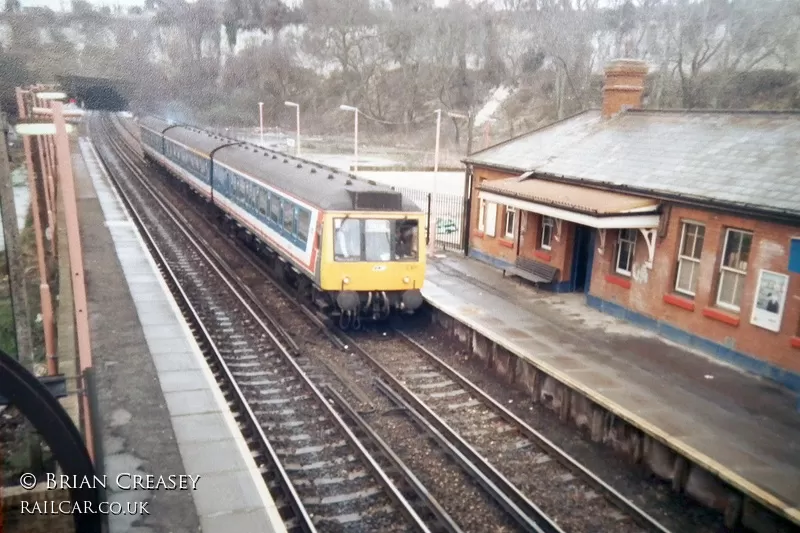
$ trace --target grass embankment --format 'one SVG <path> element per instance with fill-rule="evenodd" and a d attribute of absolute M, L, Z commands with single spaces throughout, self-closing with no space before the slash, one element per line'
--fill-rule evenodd
<path fill-rule="evenodd" d="M 41 319 L 41 305 L 39 289 L 39 278 L 35 237 L 32 221 L 32 213 L 28 207 L 25 219 L 25 225 L 20 231 L 20 249 L 28 299 L 28 303 L 35 362 L 41 363 L 44 359 L 44 340 Z M 0 309 L 0 349 L 11 355 L 17 355 L 16 339 L 10 283 L 6 253 L 4 249 L 0 255 Z M 12 174 L 12 182 L 15 187 L 26 185 L 26 174 L 23 167 L 21 172 L 16 169 Z"/>
<path fill-rule="evenodd" d="M 0 494 L 4 483 L 18 478 L 21 472 L 41 472 L 50 461 L 45 459 L 40 448 L 35 443 L 39 440 L 30 424 L 12 407 L 0 413 Z M 39 289 L 39 277 L 35 236 L 32 220 L 32 212 L 28 206 L 24 226 L 20 231 L 19 247 L 27 294 L 34 356 L 34 361 L 40 364 L 44 362 L 44 340 L 41 316 L 41 305 Z M 16 335 L 6 251 L 0 253 L 0 349 L 13 356 L 17 356 Z M 12 174 L 12 182 L 14 186 L 24 186 L 26 182 L 26 174 L 23 167 L 22 171 L 15 170 Z M 20 161 L 20 153 L 12 153 L 13 160 Z M 22 359 L 23 364 L 29 368 L 30 362 Z M 57 294 L 57 289 L 51 283 L 53 294 Z M 3 525 L 0 517 L 0 532 Z M 19 164 L 11 164 L 18 168 Z M 43 454 L 49 457 L 49 453 Z"/>

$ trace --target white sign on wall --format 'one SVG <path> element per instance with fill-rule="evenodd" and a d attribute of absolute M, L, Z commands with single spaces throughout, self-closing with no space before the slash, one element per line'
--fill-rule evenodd
<path fill-rule="evenodd" d="M 789 281 L 789 276 L 784 274 L 769 271 L 761 269 L 755 295 L 751 323 L 755 325 L 775 332 L 779 332 L 785 304 Z"/>

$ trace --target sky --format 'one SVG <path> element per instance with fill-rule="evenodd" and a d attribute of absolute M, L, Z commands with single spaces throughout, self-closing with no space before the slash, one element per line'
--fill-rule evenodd
<path fill-rule="evenodd" d="M 61 11 L 63 6 L 63 10 L 70 10 L 71 6 L 71 0 L 21 0 L 22 7 L 30 7 L 39 6 L 48 7 L 55 11 Z M 110 0 L 106 1 L 90 0 L 91 4 L 98 6 L 108 5 L 109 7 L 113 7 L 115 5 L 119 5 L 126 9 L 130 7 L 137 6 L 144 7 L 144 0 Z"/>
<path fill-rule="evenodd" d="M 70 10 L 71 0 L 21 0 L 22 7 L 28 7 L 41 6 L 48 7 L 55 11 L 61 11 L 63 6 L 63 10 Z M 126 9 L 135 6 L 144 7 L 144 0 L 89 0 L 90 3 L 97 6 L 102 6 L 107 5 L 111 7 L 119 5 Z M 448 4 L 450 0 L 434 0 L 434 4 L 440 7 Z M 283 0 L 288 4 L 292 4 L 293 0 Z M 296 0 L 298 3 L 302 0 Z"/>

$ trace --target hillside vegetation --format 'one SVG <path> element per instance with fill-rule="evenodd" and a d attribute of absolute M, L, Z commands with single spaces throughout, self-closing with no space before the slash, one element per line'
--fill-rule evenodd
<path fill-rule="evenodd" d="M 453 1 L 441 9 L 426 0 L 399 0 L 381 3 L 362 0 L 308 0 L 293 9 L 278 0 L 200 0 L 192 4 L 177 0 L 154 2 L 126 13 L 95 9 L 81 0 L 74 1 L 70 13 L 55 13 L 46 9 L 20 10 L 15 0 L 7 0 L 5 13 L 0 18 L 0 90 L 10 111 L 14 100 L 8 89 L 23 82 L 48 80 L 61 73 L 126 79 L 133 84 L 132 105 L 138 109 L 166 114 L 175 119 L 222 126 L 258 126 L 257 103 L 263 100 L 266 124 L 294 130 L 294 110 L 283 105 L 287 99 L 300 104 L 304 134 L 347 135 L 352 129 L 352 115 L 338 110 L 340 104 L 356 105 L 363 113 L 359 127 L 366 139 L 431 146 L 434 138 L 436 108 L 475 115 L 475 149 L 601 103 L 603 64 L 615 57 L 646 59 L 651 67 L 645 98 L 648 107 L 778 109 L 799 108 L 800 2 L 792 0 L 611 0 L 497 0 L 493 3 Z M 462 153 L 466 143 L 466 120 L 444 116 L 443 146 Z"/>

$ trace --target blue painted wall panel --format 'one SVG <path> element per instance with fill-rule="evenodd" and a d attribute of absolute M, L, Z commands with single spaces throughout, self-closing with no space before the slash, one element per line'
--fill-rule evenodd
<path fill-rule="evenodd" d="M 791 241 L 789 257 L 789 263 L 788 268 L 789 272 L 800 273 L 800 238 L 790 240 Z"/>

